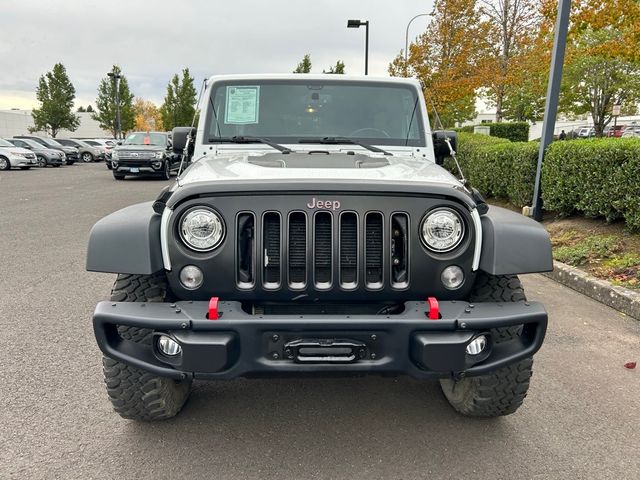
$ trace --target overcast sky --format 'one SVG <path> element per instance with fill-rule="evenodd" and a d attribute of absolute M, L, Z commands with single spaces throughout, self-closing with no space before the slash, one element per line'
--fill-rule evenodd
<path fill-rule="evenodd" d="M 306 52 L 312 55 L 313 72 L 320 73 L 339 59 L 345 61 L 347 74 L 364 74 L 364 29 L 346 29 L 346 22 L 350 17 L 370 21 L 369 75 L 385 75 L 389 63 L 404 45 L 406 23 L 416 14 L 431 11 L 433 0 L 171 0 L 98 0 L 2 0 L 0 19 L 0 66 L 0 109 L 37 107 L 35 94 L 38 78 L 58 62 L 63 62 L 77 91 L 76 106 L 94 104 L 98 82 L 115 62 L 121 66 L 134 94 L 161 104 L 170 77 L 187 66 L 199 85 L 206 76 L 225 73 L 291 72 Z M 420 18 L 412 23 L 410 39 L 426 28 L 426 18 Z"/>

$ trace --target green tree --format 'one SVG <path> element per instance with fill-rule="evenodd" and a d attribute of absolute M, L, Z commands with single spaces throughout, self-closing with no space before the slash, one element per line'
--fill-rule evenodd
<path fill-rule="evenodd" d="M 114 65 L 111 72 L 114 76 L 107 76 L 102 79 L 98 87 L 98 96 L 96 99 L 96 111 L 92 116 L 93 119 L 99 122 L 100 127 L 111 132 L 115 137 L 117 133 L 116 80 L 115 75 L 120 75 L 119 83 L 119 96 L 121 127 L 122 133 L 130 131 L 134 128 L 135 120 L 135 115 L 133 105 L 134 96 L 130 91 L 126 77 L 122 74 L 119 66 Z"/>
<path fill-rule="evenodd" d="M 345 63 L 340 60 L 338 60 L 335 66 L 330 66 L 328 71 L 323 70 L 323 73 L 332 74 L 345 74 Z"/>
<path fill-rule="evenodd" d="M 55 138 L 61 129 L 75 131 L 79 125 L 79 117 L 72 112 L 75 95 L 75 89 L 68 77 L 65 67 L 60 63 L 56 63 L 51 71 L 40 77 L 36 93 L 37 99 L 40 103 L 40 107 L 32 111 L 34 126 L 28 129 L 32 132 L 43 131 Z"/>
<path fill-rule="evenodd" d="M 91 105 L 88 105 L 86 108 L 86 112 L 90 113 L 94 112 L 94 111 Z"/>
<path fill-rule="evenodd" d="M 164 99 L 164 102 L 160 108 L 160 113 L 164 127 L 167 131 L 179 126 L 190 126 L 196 113 L 197 91 L 194 85 L 194 78 L 190 76 L 189 68 L 182 69 L 182 79 L 176 73 L 167 86 L 167 93 Z"/>
<path fill-rule="evenodd" d="M 305 54 L 302 60 L 297 66 L 293 73 L 310 73 L 311 71 L 312 64 L 310 58 L 310 54 Z"/>
<path fill-rule="evenodd" d="M 628 114 L 635 113 L 640 97 L 640 62 L 621 54 L 616 45 L 620 45 L 620 31 L 605 29 L 596 30 L 589 28 L 579 33 L 572 46 L 563 77 L 561 108 L 564 112 L 577 115 L 588 113 L 592 119 L 596 136 L 602 136 L 604 129 L 611 121 L 613 117 L 612 112 L 614 104 L 621 104 L 624 112 Z"/>
<path fill-rule="evenodd" d="M 85 113 L 86 111 L 86 110 L 83 106 L 79 106 L 81 107 L 78 107 L 77 112 L 80 113 Z"/>

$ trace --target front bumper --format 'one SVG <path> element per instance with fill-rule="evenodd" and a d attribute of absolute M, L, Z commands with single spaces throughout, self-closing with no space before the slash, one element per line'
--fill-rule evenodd
<path fill-rule="evenodd" d="M 16 167 L 37 167 L 37 160 L 35 156 L 32 158 L 28 158 L 21 156 L 15 155 L 11 155 L 10 160 L 11 166 Z"/>
<path fill-rule="evenodd" d="M 418 378 L 476 375 L 484 374 L 533 355 L 542 346 L 547 324 L 547 315 L 543 306 L 535 302 L 469 304 L 465 302 L 440 302 L 440 318 L 434 321 L 427 318 L 428 306 L 423 302 L 406 302 L 404 313 L 397 315 L 250 315 L 244 312 L 238 302 L 219 302 L 220 320 L 207 320 L 208 302 L 148 303 L 102 302 L 97 305 L 93 318 L 94 330 L 99 347 L 107 356 L 158 375 L 173 378 L 225 379 L 243 376 L 288 374 L 299 375 L 319 373 L 408 375 Z M 117 325 L 152 329 L 156 335 L 167 334 L 182 346 L 181 354 L 170 358 L 160 352 L 155 341 L 151 347 L 122 339 L 117 332 Z M 522 335 L 516 339 L 494 344 L 490 329 L 524 324 Z M 479 334 L 488 335 L 488 345 L 482 354 L 474 356 L 466 354 L 466 346 Z M 311 346 L 314 342 L 330 348 L 327 355 L 321 348 L 319 357 L 302 357 L 297 345 Z M 340 344 L 350 344 L 356 359 L 340 351 Z"/>

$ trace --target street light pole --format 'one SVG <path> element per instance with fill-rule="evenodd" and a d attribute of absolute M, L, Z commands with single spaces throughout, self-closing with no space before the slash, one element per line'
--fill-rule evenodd
<path fill-rule="evenodd" d="M 365 26 L 365 58 L 365 75 L 368 75 L 368 62 L 369 40 L 369 21 L 354 20 L 348 20 L 347 28 L 358 28 L 361 26 Z"/>
<path fill-rule="evenodd" d="M 434 14 L 423 13 L 415 16 L 409 21 L 406 28 L 405 41 L 404 57 L 405 63 L 405 76 L 407 75 L 408 53 L 408 41 L 409 29 L 412 22 L 416 19 L 423 16 L 431 16 Z"/>

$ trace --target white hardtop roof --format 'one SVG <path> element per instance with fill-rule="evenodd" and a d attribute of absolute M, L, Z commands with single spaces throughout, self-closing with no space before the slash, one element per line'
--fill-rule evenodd
<path fill-rule="evenodd" d="M 338 74 L 300 74 L 296 73 L 282 74 L 266 74 L 236 74 L 216 75 L 209 77 L 207 84 L 218 81 L 266 80 L 272 79 L 277 80 L 299 80 L 303 79 L 312 80 L 320 80 L 326 82 L 352 80 L 362 82 L 382 82 L 395 83 L 415 86 L 420 89 L 420 84 L 418 80 L 412 78 L 398 77 L 373 76 Z"/>

